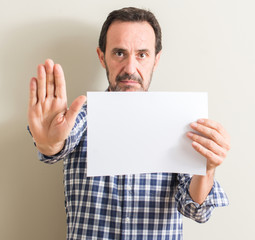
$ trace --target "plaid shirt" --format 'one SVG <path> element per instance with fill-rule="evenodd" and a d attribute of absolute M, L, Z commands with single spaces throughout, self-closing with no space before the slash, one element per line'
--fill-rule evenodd
<path fill-rule="evenodd" d="M 46 163 L 52 164 L 60 160 L 64 159 L 64 170 L 65 202 L 67 218 L 67 240 L 84 239 L 144 240 L 168 239 L 173 240 L 182 239 L 182 215 L 201 223 L 207 221 L 215 207 L 228 205 L 228 199 L 219 184 L 215 181 L 212 189 L 207 198 L 202 205 L 195 203 L 191 198 L 188 191 L 191 177 L 185 174 L 159 173 L 115 176 L 87 177 L 86 174 L 87 133 L 86 110 L 86 105 L 84 105 L 78 116 L 74 127 L 66 142 L 64 149 L 55 156 L 49 157 L 43 155 L 39 153 L 40 160 Z"/>

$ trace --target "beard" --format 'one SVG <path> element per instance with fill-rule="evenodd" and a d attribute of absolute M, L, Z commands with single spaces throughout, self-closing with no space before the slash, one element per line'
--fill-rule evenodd
<path fill-rule="evenodd" d="M 129 74 L 125 73 L 121 75 L 117 75 L 115 81 L 115 85 L 114 85 L 110 82 L 109 75 L 109 69 L 105 60 L 106 72 L 107 77 L 109 84 L 108 91 L 148 91 L 148 89 L 150 85 L 153 71 L 151 71 L 150 78 L 146 86 L 144 83 L 144 80 L 139 76 L 138 76 L 135 74 Z M 136 87 L 129 85 L 124 84 L 121 82 L 126 80 L 130 80 L 135 81 L 137 82 Z M 138 88 L 137 86 L 138 84 Z"/>

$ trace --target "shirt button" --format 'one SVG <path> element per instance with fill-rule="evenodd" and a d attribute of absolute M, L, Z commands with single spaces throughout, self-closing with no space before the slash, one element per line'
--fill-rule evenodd
<path fill-rule="evenodd" d="M 128 217 L 125 219 L 126 223 L 130 223 L 130 218 Z"/>
<path fill-rule="evenodd" d="M 127 190 L 131 191 L 132 190 L 132 186 L 131 185 L 127 185 Z"/>

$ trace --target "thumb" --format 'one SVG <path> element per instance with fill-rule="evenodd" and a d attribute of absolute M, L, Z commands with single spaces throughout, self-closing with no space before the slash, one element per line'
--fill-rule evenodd
<path fill-rule="evenodd" d="M 75 120 L 82 106 L 85 102 L 86 100 L 86 96 L 82 95 L 82 96 L 77 97 L 73 102 L 70 107 L 68 111 L 67 111 L 65 116 L 66 120 L 68 123 L 68 125 L 73 127 Z"/>

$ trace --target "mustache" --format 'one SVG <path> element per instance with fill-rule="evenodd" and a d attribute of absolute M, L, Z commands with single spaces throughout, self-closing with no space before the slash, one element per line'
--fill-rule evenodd
<path fill-rule="evenodd" d="M 136 81 L 141 84 L 142 84 L 142 79 L 141 77 L 137 77 L 135 74 L 131 74 L 131 75 L 126 73 L 122 75 L 118 75 L 116 78 L 116 82 L 120 82 L 124 80 L 131 80 Z"/>

